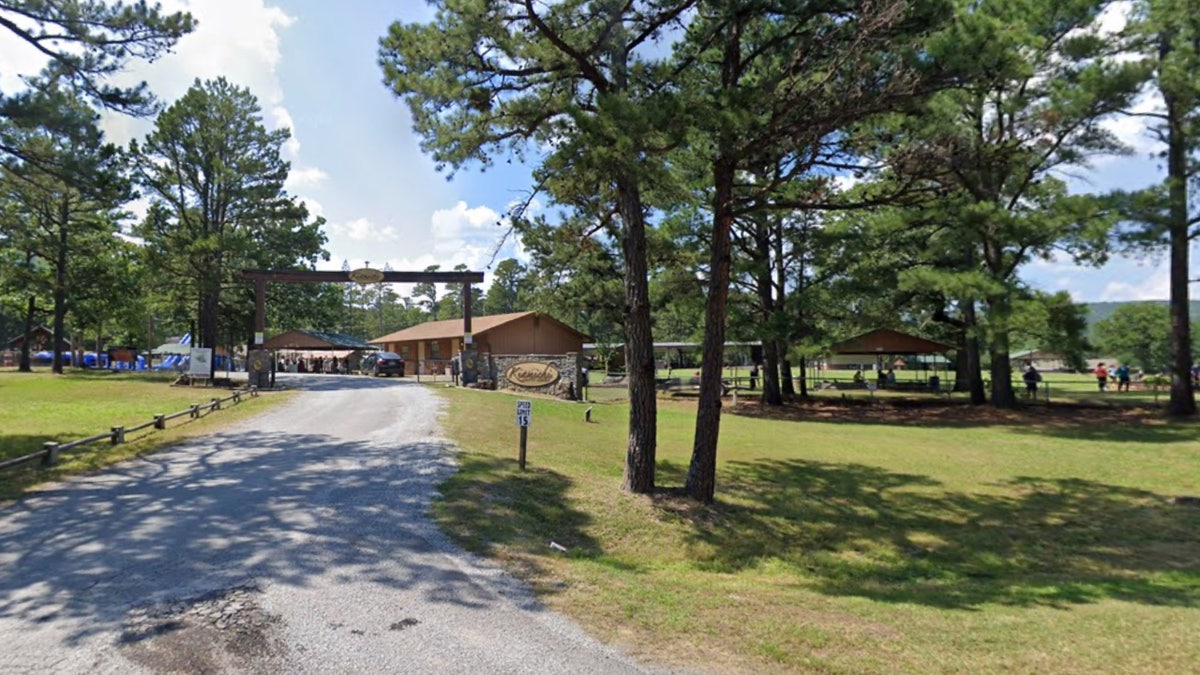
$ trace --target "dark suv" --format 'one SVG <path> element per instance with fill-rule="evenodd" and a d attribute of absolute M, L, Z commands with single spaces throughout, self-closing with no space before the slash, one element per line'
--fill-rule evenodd
<path fill-rule="evenodd" d="M 397 375 L 403 377 L 405 374 L 405 363 L 402 357 L 397 354 L 390 352 L 377 352 L 367 356 L 363 363 L 363 371 L 370 374 L 375 377 L 387 375 Z"/>

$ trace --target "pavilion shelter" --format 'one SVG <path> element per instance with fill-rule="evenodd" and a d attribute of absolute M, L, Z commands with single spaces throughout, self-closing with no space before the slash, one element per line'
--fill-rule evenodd
<path fill-rule="evenodd" d="M 919 380 L 925 380 L 931 372 L 936 375 L 940 367 L 950 364 L 945 355 L 955 350 L 953 346 L 890 329 L 876 329 L 834 344 L 830 348 L 831 357 L 828 363 L 831 367 L 885 370 L 902 366 L 917 370 Z"/>
<path fill-rule="evenodd" d="M 344 334 L 304 330 L 290 330 L 272 337 L 264 342 L 260 349 L 271 350 L 276 356 L 277 369 L 282 370 L 291 370 L 282 366 L 281 361 L 296 365 L 296 369 L 308 372 L 315 369 L 323 371 L 325 360 L 337 359 L 341 372 L 357 371 L 363 357 L 369 352 L 378 351 L 378 347 L 358 338 Z M 313 366 L 320 362 L 320 367 Z"/>
<path fill-rule="evenodd" d="M 35 325 L 31 331 L 30 352 L 51 350 L 53 343 L 53 331 L 48 327 L 41 325 Z M 19 351 L 25 343 L 25 333 L 20 333 L 8 341 L 6 345 L 7 350 Z M 59 342 L 60 350 L 64 353 L 70 353 L 73 348 L 72 343 L 64 338 Z"/>

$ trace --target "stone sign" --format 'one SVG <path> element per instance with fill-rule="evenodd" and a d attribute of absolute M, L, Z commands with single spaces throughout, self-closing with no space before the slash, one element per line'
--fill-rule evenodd
<path fill-rule="evenodd" d="M 514 364 L 505 370 L 505 378 L 511 383 L 522 387 L 533 388 L 546 387 L 556 382 L 560 377 L 559 370 L 551 363 L 526 361 Z"/>
<path fill-rule="evenodd" d="M 582 357 L 577 353 L 548 355 L 530 354 L 497 354 L 483 355 L 480 364 L 482 376 L 493 381 L 496 388 L 547 395 L 566 400 L 577 400 L 581 394 Z"/>

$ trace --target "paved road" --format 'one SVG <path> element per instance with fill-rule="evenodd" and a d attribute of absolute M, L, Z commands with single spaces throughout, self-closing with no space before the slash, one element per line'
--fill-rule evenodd
<path fill-rule="evenodd" d="M 406 382 L 335 376 L 287 376 L 286 381 L 307 390 L 296 401 L 225 433 L 52 487 L 0 510 L 0 673 L 258 672 L 317 673 L 607 673 L 643 672 L 626 658 L 591 641 L 571 623 L 538 607 L 522 584 L 455 548 L 424 516 L 436 484 L 452 470 L 451 449 L 438 437 L 437 399 L 421 387 Z"/>

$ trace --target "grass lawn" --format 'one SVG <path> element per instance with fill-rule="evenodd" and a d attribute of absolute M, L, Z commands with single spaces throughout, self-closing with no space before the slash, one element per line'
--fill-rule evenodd
<path fill-rule="evenodd" d="M 1045 372 L 1039 390 L 1039 398 L 1044 400 L 1047 395 L 1052 401 L 1116 407 L 1164 407 L 1169 397 L 1169 387 L 1163 386 L 1157 390 L 1140 384 L 1129 392 L 1117 392 L 1115 382 L 1110 382 L 1107 391 L 1101 393 L 1092 374 Z M 881 389 L 873 394 L 861 385 L 852 386 L 853 370 L 831 370 L 822 372 L 819 377 L 810 379 L 808 384 L 812 395 L 819 398 L 844 398 L 868 400 L 873 397 L 883 399 L 916 396 L 910 391 L 897 393 Z M 593 374 L 588 393 L 589 399 L 608 401 L 627 400 L 627 391 L 622 383 L 604 385 L 604 372 L 597 371 Z M 745 366 L 728 367 L 723 370 L 723 379 L 739 386 L 739 397 L 756 398 L 762 390 L 748 390 L 750 368 Z M 672 371 L 660 370 L 656 375 L 660 378 L 679 378 L 684 385 L 677 395 L 683 398 L 694 397 L 696 393 L 688 383 L 698 375 L 698 369 L 676 369 Z M 896 370 L 896 381 L 902 384 L 914 382 L 926 383 L 932 371 Z M 1013 387 L 1019 399 L 1024 399 L 1025 387 L 1020 377 L 1020 371 L 1014 371 Z M 940 395 L 949 401 L 966 401 L 969 397 L 965 393 L 953 392 Z M 953 375 L 938 370 L 943 387 L 953 384 Z M 832 384 L 830 389 L 819 388 L 821 383 Z M 867 372 L 865 376 L 873 381 L 875 373 Z M 756 384 L 761 388 L 761 377 Z"/>
<path fill-rule="evenodd" d="M 66 442 L 106 432 L 113 426 L 133 426 L 151 420 L 155 414 L 171 414 L 228 394 L 227 390 L 169 386 L 175 374 L 69 370 L 60 377 L 42 369 L 34 373 L 19 373 L 10 368 L 0 370 L 0 459 L 22 455 L 39 450 L 46 441 Z M 198 421 L 184 417 L 169 421 L 165 431 L 149 429 L 126 435 L 128 443 L 114 447 L 102 441 L 61 454 L 59 466 L 44 471 L 35 464 L 0 471 L 0 500 L 14 498 L 32 485 L 89 470 L 133 456 L 151 452 L 189 435 L 212 432 L 222 426 L 257 413 L 284 399 L 289 394 L 269 392 L 256 398 L 244 398 L 241 404 L 226 403 L 220 411 L 206 413 Z"/>
<path fill-rule="evenodd" d="M 619 492 L 627 432 L 627 407 L 619 400 L 593 403 L 593 424 L 585 424 L 580 404 L 535 399 L 526 473 L 518 472 L 514 395 L 438 388 L 449 404 L 445 427 L 464 451 L 435 511 L 440 523 L 469 548 L 498 559 L 532 582 L 547 605 L 572 616 L 597 636 L 653 662 L 719 672 L 1018 672 L 1059 673 L 1194 672 L 1200 658 L 1200 507 L 1169 498 L 1200 493 L 1200 425 L 1163 423 L 1154 415 L 1125 410 L 1063 413 L 1041 407 L 1014 414 L 976 413 L 965 407 L 903 410 L 881 405 L 799 407 L 766 417 L 754 403 L 723 416 L 716 505 L 699 508 L 669 489 L 682 486 L 690 455 L 694 402 L 660 399 L 658 484 L 669 488 L 652 497 Z M 551 540 L 569 549 L 564 555 L 549 547 Z"/>

